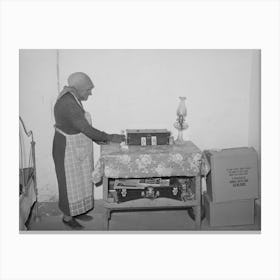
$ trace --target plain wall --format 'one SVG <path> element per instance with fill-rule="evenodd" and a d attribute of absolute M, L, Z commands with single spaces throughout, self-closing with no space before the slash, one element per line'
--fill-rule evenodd
<path fill-rule="evenodd" d="M 90 75 L 95 85 L 92 96 L 84 104 L 85 108 L 92 114 L 94 127 L 109 133 L 119 133 L 123 130 L 130 128 L 165 128 L 171 131 L 176 139 L 177 132 L 173 125 L 176 120 L 176 110 L 179 103 L 179 96 L 186 96 L 188 129 L 184 134 L 185 139 L 189 137 L 200 149 L 252 146 L 260 153 L 260 50 L 59 50 L 57 59 L 57 50 L 20 50 L 20 114 L 29 129 L 33 130 L 36 143 L 36 158 L 40 201 L 48 201 L 57 200 L 58 192 L 51 152 L 54 129 L 53 107 L 58 93 L 57 85 L 58 81 L 61 88 L 65 85 L 68 75 L 77 71 L 83 71 Z M 95 189 L 95 195 L 97 199 L 102 197 L 102 187 Z M 99 156 L 99 147 L 95 143 L 95 163 Z M 59 82 L 57 78 L 57 65 L 59 69 Z"/>
<path fill-rule="evenodd" d="M 20 50 L 19 57 L 19 112 L 28 130 L 32 130 L 34 135 L 36 155 L 38 194 L 39 201 L 52 201 L 57 200 L 58 194 L 58 190 L 54 166 L 52 158 L 52 139 L 54 134 L 52 110 L 52 103 L 57 93 L 56 58 L 56 52 L 53 50 Z M 29 155 L 30 146 L 25 145 L 26 154 Z M 28 143 L 25 138 L 25 143 Z"/>

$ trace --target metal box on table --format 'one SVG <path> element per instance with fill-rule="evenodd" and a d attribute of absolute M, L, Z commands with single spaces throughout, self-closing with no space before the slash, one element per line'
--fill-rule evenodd
<path fill-rule="evenodd" d="M 170 133 L 168 130 L 164 129 L 128 129 L 126 130 L 127 136 L 127 144 L 130 145 L 139 145 L 143 146 L 150 145 L 168 145 L 169 143 Z"/>

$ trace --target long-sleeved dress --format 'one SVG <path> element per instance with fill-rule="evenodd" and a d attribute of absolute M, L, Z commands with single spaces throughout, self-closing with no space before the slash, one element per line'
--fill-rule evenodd
<path fill-rule="evenodd" d="M 93 161 L 93 148 L 92 141 L 99 143 L 108 141 L 109 135 L 92 127 L 90 116 L 84 109 L 81 103 L 71 89 L 64 88 L 57 101 L 54 107 L 55 125 L 55 133 L 53 141 L 53 156 L 58 183 L 59 195 L 59 209 L 66 215 L 74 216 L 82 214 L 93 208 L 93 185 L 92 181 Z"/>

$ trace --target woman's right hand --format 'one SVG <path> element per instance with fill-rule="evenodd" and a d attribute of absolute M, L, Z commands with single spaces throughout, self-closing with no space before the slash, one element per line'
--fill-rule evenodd
<path fill-rule="evenodd" d="M 120 143 L 125 141 L 125 135 L 119 134 L 110 134 L 110 138 L 111 138 L 110 140 L 111 142 Z"/>

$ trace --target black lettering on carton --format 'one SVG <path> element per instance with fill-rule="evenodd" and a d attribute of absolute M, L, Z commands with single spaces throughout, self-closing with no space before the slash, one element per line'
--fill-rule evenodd
<path fill-rule="evenodd" d="M 229 180 L 229 184 L 230 184 L 234 187 L 243 187 L 247 186 L 248 180 L 248 176 L 249 170 L 252 168 L 248 167 L 243 167 L 239 168 L 229 168 L 225 170 L 228 172 Z"/>

